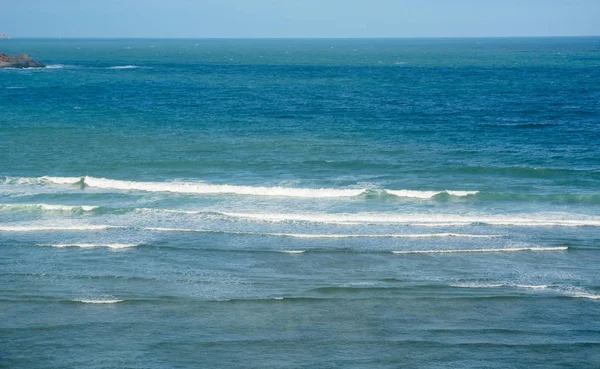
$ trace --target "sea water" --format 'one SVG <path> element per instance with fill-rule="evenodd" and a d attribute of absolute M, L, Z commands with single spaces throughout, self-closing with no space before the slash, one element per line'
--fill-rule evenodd
<path fill-rule="evenodd" d="M 534 39 L 300 40 L 0 40 L 0 50 L 7 53 L 27 53 L 49 65 L 43 69 L 0 69 L 0 367 L 5 368 L 439 368 L 582 368 L 600 365 L 600 37 Z"/>

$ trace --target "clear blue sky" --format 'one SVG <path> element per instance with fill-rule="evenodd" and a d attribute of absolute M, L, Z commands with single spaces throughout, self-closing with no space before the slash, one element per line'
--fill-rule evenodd
<path fill-rule="evenodd" d="M 600 35 L 600 0 L 0 0 L 0 32 L 16 37 L 185 37 L 193 38 L 234 37 L 461 37 Z"/>

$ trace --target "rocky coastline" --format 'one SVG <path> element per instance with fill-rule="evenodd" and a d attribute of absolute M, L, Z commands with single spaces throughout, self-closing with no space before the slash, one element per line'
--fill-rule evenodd
<path fill-rule="evenodd" d="M 27 54 L 14 55 L 10 55 L 6 54 L 0 52 L 0 68 L 41 68 L 45 67 L 45 64 L 33 60 L 31 56 Z"/>

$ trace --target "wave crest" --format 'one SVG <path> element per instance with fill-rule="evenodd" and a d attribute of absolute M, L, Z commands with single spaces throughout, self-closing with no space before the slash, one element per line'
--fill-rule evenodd
<path fill-rule="evenodd" d="M 0 211 L 5 210 L 34 210 L 45 211 L 68 212 L 91 212 L 99 208 L 98 206 L 78 205 L 74 206 L 70 205 L 64 205 L 46 204 L 42 203 L 40 204 L 0 204 Z"/>
<path fill-rule="evenodd" d="M 467 216 L 447 214 L 433 214 L 429 215 L 419 214 L 402 214 L 384 213 L 374 214 L 370 213 L 308 214 L 268 213 L 239 213 L 223 212 L 222 214 L 227 216 L 261 221 L 278 222 L 293 221 L 323 223 L 344 224 L 368 223 L 375 224 L 403 224 L 426 227 L 466 226 L 476 224 L 484 224 L 496 226 L 562 226 L 566 227 L 587 226 L 600 226 L 600 219 L 596 217 L 586 217 L 570 218 L 552 216 L 535 218 L 511 216 Z"/>
<path fill-rule="evenodd" d="M 221 185 L 198 182 L 145 182 L 118 180 L 105 178 L 99 178 L 87 176 L 83 177 L 60 177 L 44 176 L 37 178 L 6 178 L 3 182 L 11 184 L 34 184 L 43 185 L 48 184 L 71 185 L 81 185 L 85 187 L 114 190 L 127 191 L 168 192 L 190 194 L 222 194 L 289 197 L 310 198 L 331 198 L 352 197 L 375 194 L 380 196 L 386 194 L 397 197 L 423 199 L 430 199 L 443 194 L 451 196 L 462 197 L 473 195 L 479 191 L 456 191 L 452 190 L 438 191 L 401 190 L 354 188 L 302 188 L 288 187 L 246 186 L 225 184 Z"/>
<path fill-rule="evenodd" d="M 83 299 L 79 300 L 75 300 L 73 301 L 82 303 L 91 304 L 112 304 L 117 303 L 124 302 L 124 300 L 115 299 L 113 300 L 92 300 Z"/>
<path fill-rule="evenodd" d="M 416 250 L 396 251 L 392 251 L 393 254 L 422 254 L 445 253 L 483 253 L 506 252 L 516 252 L 531 251 L 535 252 L 546 251 L 564 251 L 568 250 L 568 247 L 522 247 L 518 248 L 504 248 L 482 249 L 465 249 L 443 250 Z"/>
<path fill-rule="evenodd" d="M 115 70 L 124 69 L 136 69 L 143 68 L 143 67 L 135 65 L 124 65 L 122 66 L 113 66 L 105 68 L 107 69 L 117 69 Z"/>
<path fill-rule="evenodd" d="M 61 248 L 70 247 L 89 248 L 104 247 L 113 249 L 117 249 L 132 248 L 138 246 L 137 244 L 114 244 L 100 243 L 96 244 L 88 243 L 71 243 L 69 244 L 38 244 L 38 246 L 45 246 Z"/>
<path fill-rule="evenodd" d="M 25 225 L 23 226 L 0 226 L 0 232 L 29 232 L 52 231 L 97 231 L 111 229 L 121 229 L 126 228 L 122 226 L 100 225 L 84 225 L 62 226 L 55 226 L 33 225 Z"/>

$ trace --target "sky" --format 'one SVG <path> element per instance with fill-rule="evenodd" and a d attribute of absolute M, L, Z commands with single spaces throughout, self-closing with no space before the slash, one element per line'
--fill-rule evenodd
<path fill-rule="evenodd" d="M 202 38 L 332 38 L 387 37 L 411 38 L 416 37 L 496 37 L 575 36 L 600 35 L 600 0 L 0 0 L 0 32 L 15 37 L 53 37 Z"/>

